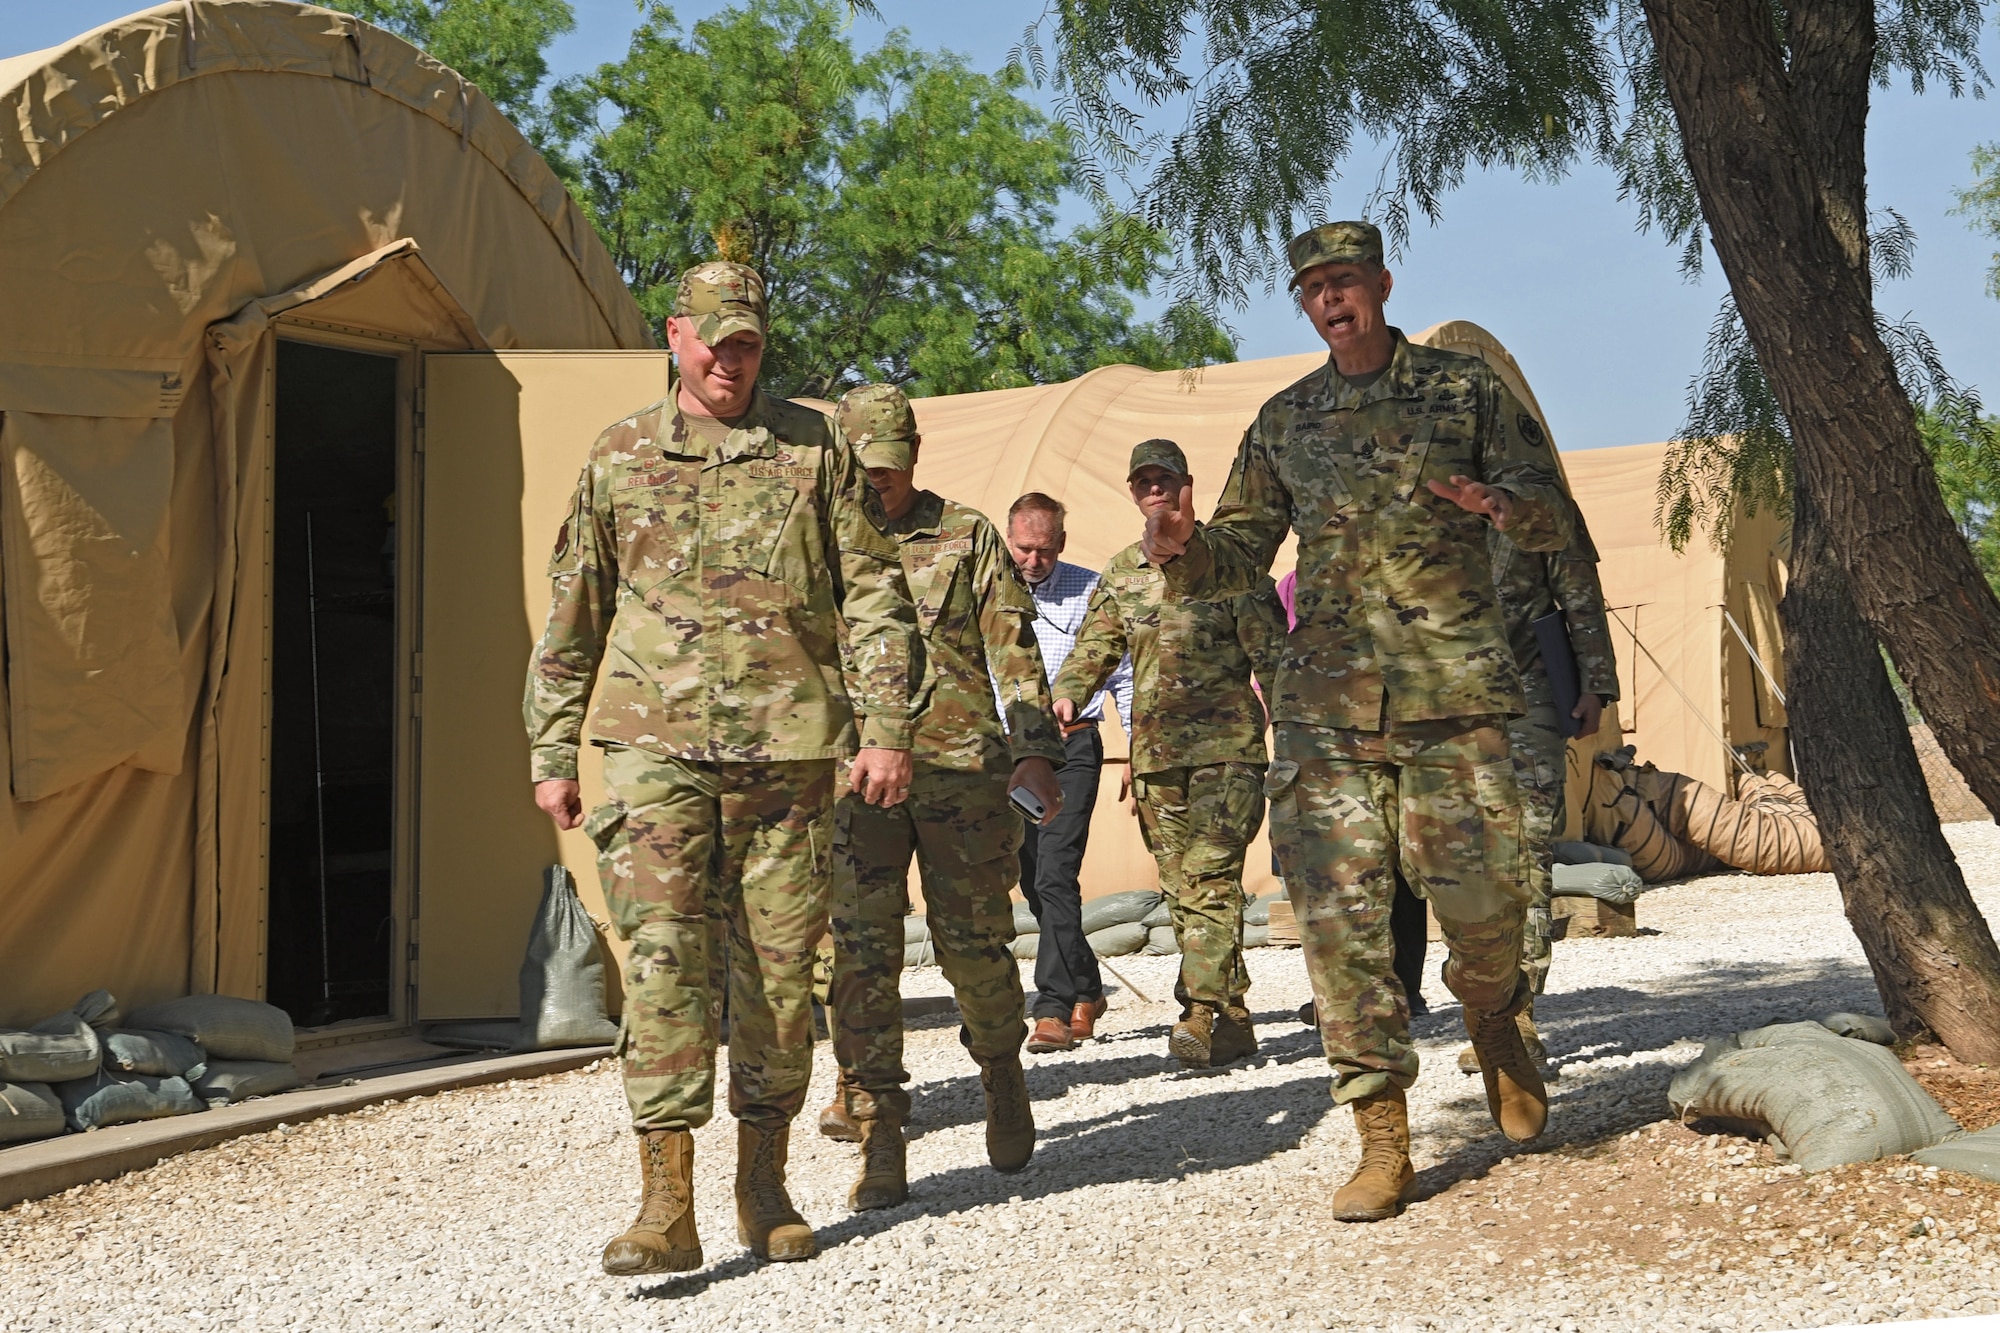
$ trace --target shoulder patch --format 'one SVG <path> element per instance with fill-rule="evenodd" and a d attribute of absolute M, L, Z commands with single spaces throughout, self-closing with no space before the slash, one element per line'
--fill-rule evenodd
<path fill-rule="evenodd" d="M 1546 436 L 1538 422 L 1528 413 L 1524 411 L 1517 415 L 1516 425 L 1522 437 L 1531 447 L 1542 448 L 1547 446 Z"/>

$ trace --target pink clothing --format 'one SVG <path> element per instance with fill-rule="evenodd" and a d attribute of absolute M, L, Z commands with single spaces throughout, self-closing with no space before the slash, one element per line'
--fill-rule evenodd
<path fill-rule="evenodd" d="M 1297 573 L 1295 568 L 1277 581 L 1276 588 L 1277 594 L 1288 616 L 1288 630 L 1296 628 L 1298 619 L 1295 605 L 1296 593 Z"/>

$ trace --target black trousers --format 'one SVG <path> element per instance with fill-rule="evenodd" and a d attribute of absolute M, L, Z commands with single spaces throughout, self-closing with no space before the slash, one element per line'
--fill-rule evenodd
<path fill-rule="evenodd" d="M 1424 901 L 1409 888 L 1398 869 L 1396 888 L 1391 911 L 1391 930 L 1395 951 L 1393 970 L 1401 982 L 1409 999 L 1414 1002 L 1421 997 L 1428 938 L 1428 915 Z"/>
<path fill-rule="evenodd" d="M 1028 1001 L 1029 1017 L 1068 1020 L 1075 1003 L 1102 998 L 1102 982 L 1097 960 L 1082 932 L 1079 872 L 1085 854 L 1103 761 L 1103 744 L 1096 726 L 1073 732 L 1064 742 L 1065 765 L 1057 774 L 1063 797 L 1063 809 L 1047 826 L 1028 825 L 1019 854 L 1022 892 L 1040 928 L 1035 971 L 1036 991 Z"/>

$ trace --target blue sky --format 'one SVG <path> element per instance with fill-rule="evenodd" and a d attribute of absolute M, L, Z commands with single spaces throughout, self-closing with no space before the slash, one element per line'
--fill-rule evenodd
<path fill-rule="evenodd" d="M 1697 285 L 1681 280 L 1673 253 L 1656 236 L 1637 233 L 1632 209 L 1618 200 L 1608 173 L 1591 167 L 1555 185 L 1530 185 L 1508 172 L 1477 174 L 1445 201 L 1445 218 L 1434 228 L 1420 222 L 1397 268 L 1392 314 L 1410 330 L 1447 318 L 1473 319 L 1496 333 L 1518 357 L 1566 449 L 1665 439 L 1682 421 L 1687 382 L 1699 367 L 1705 335 L 1724 289 L 1717 267 Z M 1983 276 L 1993 249 L 1949 213 L 1955 189 L 1969 183 L 1969 151 L 1978 141 L 2000 139 L 2000 100 L 1878 92 L 1870 124 L 1870 205 L 1898 209 L 1919 237 L 1914 276 L 1878 293 L 1886 314 L 1913 315 L 1935 338 L 1954 373 L 2000 407 L 2000 302 L 1983 295 Z M 1042 7 L 1041 0 L 998 0 L 976 5 L 938 0 L 881 0 L 888 23 L 908 29 L 918 46 L 959 50 L 981 69 L 996 69 Z M 0 56 L 50 46 L 135 7 L 126 0 L 0 0 Z M 637 14 L 632 0 L 574 0 L 579 27 L 552 47 L 551 64 L 560 76 L 621 56 Z M 1245 358 L 1318 349 L 1317 339 L 1281 294 L 1232 316 Z M 713 0 L 691 0 L 674 7 L 685 24 L 724 7 Z M 1983 51 L 1988 67 L 2000 72 L 2000 38 L 1989 28 Z M 1352 174 L 1357 202 L 1375 164 L 1357 161 Z M 862 19 L 854 37 L 869 45 L 884 26 Z"/>

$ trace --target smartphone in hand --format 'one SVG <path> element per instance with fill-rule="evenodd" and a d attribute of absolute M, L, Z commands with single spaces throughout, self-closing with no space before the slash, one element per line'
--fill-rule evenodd
<path fill-rule="evenodd" d="M 1011 804 L 1031 823 L 1040 824 L 1047 813 L 1044 803 L 1030 791 L 1024 787 L 1014 787 L 1009 790 L 1008 796 Z"/>

